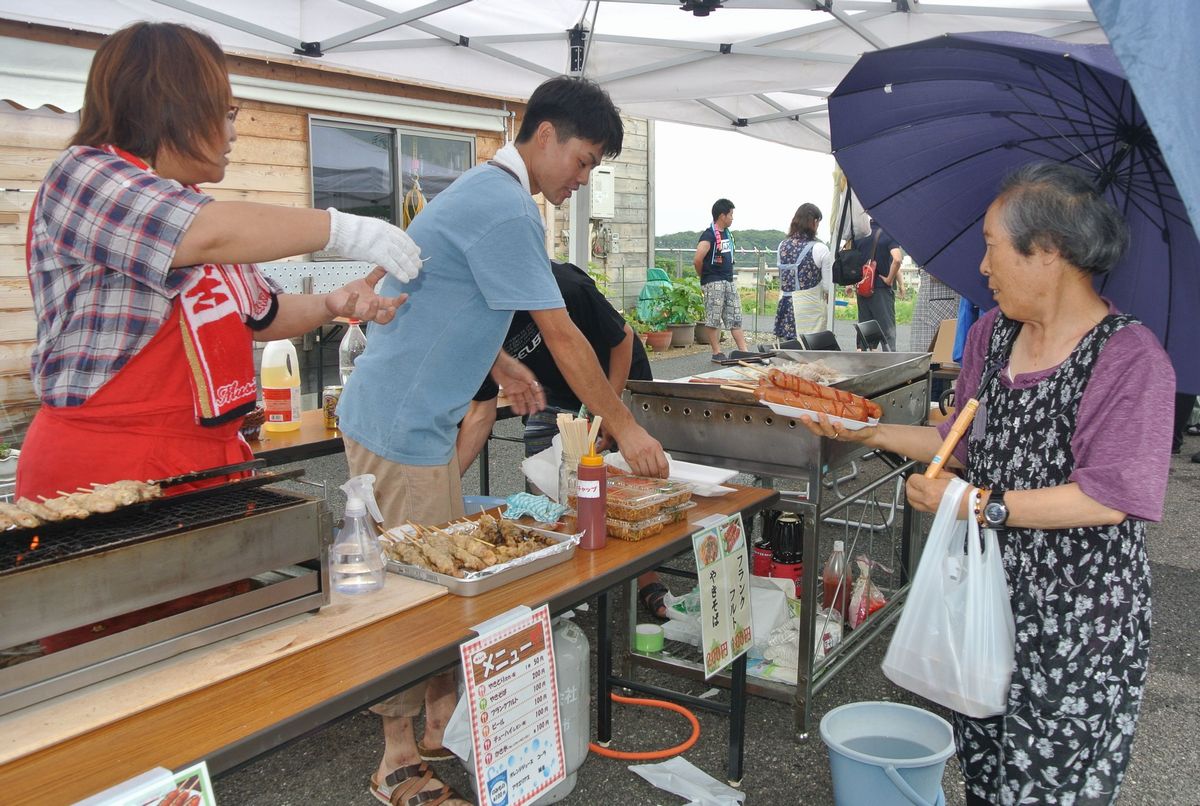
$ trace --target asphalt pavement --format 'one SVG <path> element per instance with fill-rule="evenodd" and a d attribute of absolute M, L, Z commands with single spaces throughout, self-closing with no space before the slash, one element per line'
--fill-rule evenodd
<path fill-rule="evenodd" d="M 1200 744 L 1195 737 L 1200 718 L 1200 665 L 1197 661 L 1195 617 L 1190 608 L 1200 589 L 1200 546 L 1196 539 L 1200 517 L 1200 465 L 1188 461 L 1200 448 L 1200 437 L 1186 437 L 1183 452 L 1172 460 L 1165 520 L 1147 529 L 1153 581 L 1154 619 L 1150 677 L 1120 804 L 1200 804 Z M 369 805 L 377 802 L 368 791 L 368 780 L 377 765 L 382 743 L 379 719 L 363 709 L 215 779 L 219 803 L 252 806 L 280 806 L 322 804 Z M 746 722 L 745 773 L 741 788 L 749 804 L 833 804 L 828 755 L 815 729 L 806 738 L 796 735 L 789 706 L 752 696 Z M 849 702 L 873 700 L 904 702 L 947 714 L 890 683 L 878 669 L 890 630 L 854 659 L 815 698 L 814 726 L 826 711 Z M 655 788 L 627 769 L 629 763 L 591 755 L 580 770 L 576 790 L 562 802 L 569 804 L 620 803 L 624 806 L 683 803 L 683 799 Z M 616 706 L 613 747 L 648 750 L 675 745 L 687 737 L 687 726 L 680 717 L 655 709 Z M 701 738 L 683 757 L 714 777 L 724 781 L 728 721 L 721 716 L 700 712 Z M 493 440 L 491 452 L 491 491 L 503 495 L 524 488 L 519 469 L 520 445 Z M 307 480 L 330 482 L 332 507 L 339 514 L 344 501 L 336 488 L 348 474 L 343 455 L 304 462 Z M 681 356 L 653 357 L 655 377 L 679 377 L 711 367 L 706 350 Z M 700 695 L 708 686 L 640 669 L 636 678 Z M 947 764 L 943 784 L 948 805 L 964 804 L 961 778 L 953 757 Z M 462 791 L 469 791 L 466 775 L 460 763 L 437 763 L 438 773 Z M 848 322 L 839 322 L 835 330 L 844 349 L 853 349 L 853 332 Z M 591 612 L 577 611 L 577 620 L 595 644 L 595 625 Z M 519 422 L 511 419 L 496 426 L 498 434 L 519 437 Z M 464 492 L 478 493 L 477 465 L 464 478 Z M 900 326 L 899 345 L 907 345 L 906 327 Z M 618 612 L 628 605 L 618 596 Z"/>

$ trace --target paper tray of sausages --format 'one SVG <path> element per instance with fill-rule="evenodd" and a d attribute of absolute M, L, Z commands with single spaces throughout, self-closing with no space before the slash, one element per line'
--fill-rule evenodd
<path fill-rule="evenodd" d="M 569 560 L 574 554 L 582 534 L 569 534 L 523 525 L 523 528 L 552 540 L 554 544 L 522 556 L 476 571 L 467 571 L 459 578 L 399 561 L 388 548 L 390 542 L 410 537 L 416 531 L 408 525 L 390 529 L 384 536 L 387 569 L 394 573 L 444 586 L 452 593 L 464 597 L 476 596 Z M 464 531 L 470 528 L 465 524 L 451 524 L 443 527 L 443 531 Z"/>
<path fill-rule="evenodd" d="M 870 418 L 866 421 L 861 421 L 820 413 L 810 410 L 793 407 L 768 401 L 760 401 L 777 414 L 798 419 L 803 415 L 810 417 L 814 422 L 818 421 L 820 416 L 828 417 L 830 422 L 847 430 L 858 430 L 865 427 L 877 425 L 879 421 L 875 418 Z"/>

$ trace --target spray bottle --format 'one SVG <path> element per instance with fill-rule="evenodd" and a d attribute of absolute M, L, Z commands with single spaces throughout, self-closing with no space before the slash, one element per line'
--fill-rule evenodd
<path fill-rule="evenodd" d="M 334 588 L 344 594 L 369 593 L 380 589 L 384 584 L 385 565 L 380 542 L 375 527 L 367 516 L 368 510 L 377 522 L 382 521 L 382 515 L 374 496 L 373 488 L 375 475 L 363 474 L 349 479 L 341 488 L 347 496 L 343 523 L 330 550 L 330 572 Z"/>

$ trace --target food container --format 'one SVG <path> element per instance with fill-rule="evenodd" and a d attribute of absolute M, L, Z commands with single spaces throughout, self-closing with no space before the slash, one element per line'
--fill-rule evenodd
<path fill-rule="evenodd" d="M 658 514 L 648 518 L 637 521 L 628 521 L 612 518 L 607 518 L 606 525 L 608 537 L 635 542 L 661 533 L 667 522 L 665 516 Z"/>
<path fill-rule="evenodd" d="M 610 490 L 614 487 L 621 487 L 664 496 L 663 507 L 667 508 L 679 505 L 690 501 L 693 493 L 693 488 L 689 483 L 646 477 L 627 475 L 618 475 L 610 478 Z"/>
<path fill-rule="evenodd" d="M 663 508 L 660 513 L 666 524 L 678 523 L 686 521 L 688 517 L 687 511 L 696 507 L 698 503 L 691 501 L 687 501 L 673 506 L 668 506 Z"/>
<path fill-rule="evenodd" d="M 548 547 L 504 563 L 471 573 L 470 578 L 457 578 L 400 562 L 388 554 L 387 571 L 444 586 L 453 594 L 464 597 L 473 597 L 567 561 L 574 555 L 580 536 L 526 526 L 522 527 L 556 541 L 557 545 Z M 411 527 L 404 526 L 389 531 L 411 534 Z M 452 524 L 443 528 L 455 531 L 460 525 Z"/>
<path fill-rule="evenodd" d="M 644 488 L 621 486 L 615 483 L 618 479 L 609 479 L 607 485 L 607 501 L 606 514 L 610 518 L 626 521 L 641 521 L 659 514 L 668 499 L 666 495 L 653 491 L 648 491 Z M 576 506 L 575 496 L 568 496 L 567 503 L 573 510 Z"/>

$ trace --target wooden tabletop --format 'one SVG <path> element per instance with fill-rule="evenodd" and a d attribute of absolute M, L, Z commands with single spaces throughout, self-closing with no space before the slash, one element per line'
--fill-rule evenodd
<path fill-rule="evenodd" d="M 697 498 L 688 523 L 671 525 L 659 535 L 634 543 L 610 539 L 602 551 L 577 550 L 570 561 L 473 598 L 444 596 L 319 643 L 292 650 L 285 647 L 261 666 L 188 688 L 133 715 L 127 715 L 39 748 L 0 766 L 0 791 L 6 804 L 73 802 L 157 766 L 177 769 L 204 758 L 217 773 L 383 697 L 458 660 L 458 645 L 472 636 L 471 627 L 519 605 L 549 605 L 551 612 L 560 612 L 608 588 L 621 583 L 689 548 L 694 523 L 712 514 L 754 513 L 779 497 L 774 490 L 737 486 L 734 492 L 718 498 Z M 22 729 L 22 724 L 35 724 L 45 703 L 0 718 L 0 732 Z M 106 708 L 102 694 L 88 699 L 86 689 L 78 707 L 92 710 Z M 219 651 L 221 644 L 195 652 Z"/>
<path fill-rule="evenodd" d="M 249 440 L 249 445 L 255 456 L 264 459 L 270 466 L 300 461 L 344 452 L 344 445 L 340 430 L 326 428 L 322 409 L 301 412 L 301 424 L 299 429 L 283 432 L 272 432 L 262 429 L 258 440 Z M 516 416 L 502 394 L 497 401 L 497 421 Z"/>

